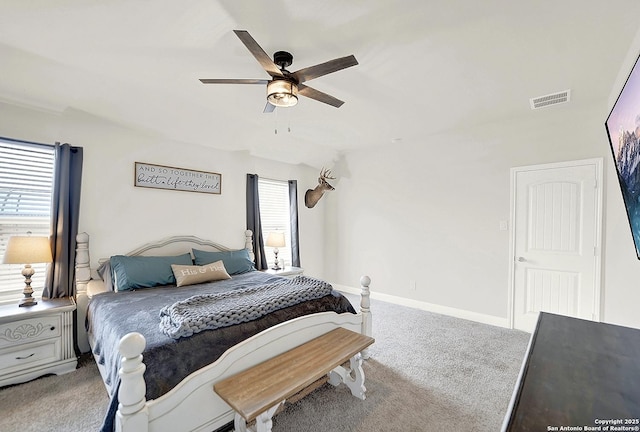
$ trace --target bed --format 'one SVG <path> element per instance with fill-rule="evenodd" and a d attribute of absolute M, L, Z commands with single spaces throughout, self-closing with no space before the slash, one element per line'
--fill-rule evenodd
<path fill-rule="evenodd" d="M 138 259 L 150 260 L 187 255 L 191 260 L 207 253 L 241 254 L 253 261 L 251 231 L 245 231 L 244 248 L 236 250 L 211 241 L 192 236 L 176 236 L 146 244 L 126 254 L 98 261 L 103 275 L 113 275 L 117 281 L 102 280 L 90 266 L 89 237 L 86 233 L 79 234 L 76 258 L 76 298 L 78 306 L 78 323 L 87 322 L 87 329 L 78 325 L 78 344 L 84 352 L 91 349 L 112 401 L 105 419 L 104 430 L 113 429 L 120 432 L 160 431 L 213 431 L 233 421 L 234 413 L 213 391 L 213 385 L 221 380 L 339 327 L 371 336 L 371 314 L 369 308 L 369 277 L 362 277 L 360 309 L 357 313 L 345 298 L 333 290 L 326 296 L 319 290 L 316 297 L 270 311 L 250 320 L 242 318 L 239 323 L 213 330 L 198 331 L 177 336 L 157 323 L 161 310 L 175 312 L 175 307 L 196 298 L 216 301 L 233 293 L 261 289 L 256 286 L 273 285 L 297 292 L 297 284 L 311 282 L 318 286 L 324 284 L 304 276 L 292 281 L 253 270 L 231 274 L 230 278 L 207 283 L 176 287 L 175 283 L 142 289 L 111 291 L 108 286 L 121 284 L 122 278 L 114 269 L 104 272 L 104 263 L 118 265 L 120 257 L 127 262 Z M 234 264 L 224 260 L 228 267 Z M 150 325 L 148 319 L 157 320 Z"/>

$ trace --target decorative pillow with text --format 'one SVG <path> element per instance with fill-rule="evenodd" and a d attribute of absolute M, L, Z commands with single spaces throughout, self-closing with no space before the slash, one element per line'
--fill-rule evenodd
<path fill-rule="evenodd" d="M 220 260 L 215 262 L 201 266 L 177 265 L 171 265 L 172 270 L 178 287 L 221 280 L 230 279 L 231 277 L 226 270 L 222 260 Z"/>

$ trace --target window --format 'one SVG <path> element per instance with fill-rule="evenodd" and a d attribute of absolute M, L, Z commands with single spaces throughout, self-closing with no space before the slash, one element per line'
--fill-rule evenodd
<path fill-rule="evenodd" d="M 54 147 L 50 146 L 9 140 L 0 138 L 0 256 L 4 256 L 8 238 L 14 235 L 25 235 L 29 232 L 36 236 L 49 236 L 54 165 Z M 11 264 L 0 264 L 0 303 L 17 302 L 22 296 L 25 280 L 21 273 L 23 265 Z M 35 271 L 32 281 L 35 296 L 41 295 L 45 277 L 46 264 L 32 264 Z"/>
<path fill-rule="evenodd" d="M 287 181 L 282 181 L 259 178 L 258 182 L 260 206 L 260 214 L 262 233 L 265 244 L 265 253 L 269 267 L 273 267 L 274 257 L 273 248 L 266 246 L 267 237 L 270 232 L 275 231 L 284 232 L 285 236 L 285 246 L 279 248 L 278 260 L 281 267 L 292 265 L 291 241 L 291 226 L 289 204 L 289 187 Z"/>

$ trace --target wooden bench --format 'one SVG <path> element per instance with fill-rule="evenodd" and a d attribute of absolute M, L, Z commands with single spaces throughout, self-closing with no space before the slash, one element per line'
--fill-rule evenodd
<path fill-rule="evenodd" d="M 330 383 L 335 386 L 343 383 L 348 386 L 354 396 L 365 400 L 364 373 L 362 369 L 362 359 L 360 352 L 375 342 L 373 338 L 342 328 L 337 328 L 304 344 L 215 384 L 214 391 L 235 410 L 234 426 L 236 432 L 244 432 L 248 430 L 246 423 L 256 420 L 255 432 L 271 432 L 272 417 L 276 411 L 288 399 L 328 374 Z M 346 368 L 341 365 L 350 360 L 350 367 Z"/>

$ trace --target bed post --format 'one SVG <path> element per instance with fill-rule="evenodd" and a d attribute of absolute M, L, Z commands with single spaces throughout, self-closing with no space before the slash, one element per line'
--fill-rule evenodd
<path fill-rule="evenodd" d="M 87 285 L 91 277 L 90 270 L 89 235 L 85 232 L 77 234 L 76 238 L 77 246 L 75 260 L 75 298 L 77 306 L 77 326 L 76 331 L 78 346 L 82 353 L 90 351 L 87 335 L 84 327 L 88 302 Z"/>
<path fill-rule="evenodd" d="M 251 230 L 245 230 L 245 248 L 248 250 L 250 259 L 255 263 L 255 255 L 253 249 L 253 234 Z"/>
<path fill-rule="evenodd" d="M 119 349 L 121 356 L 121 368 L 119 369 L 120 385 L 118 392 L 118 410 L 116 414 L 116 432 L 148 432 L 148 413 L 145 396 L 146 392 L 146 384 L 143 377 L 146 367 L 142 361 L 143 359 L 142 353 L 146 344 L 146 340 L 142 334 L 134 332 L 126 335 L 120 340 Z"/>
<path fill-rule="evenodd" d="M 360 311 L 362 315 L 362 322 L 361 333 L 367 336 L 372 336 L 372 324 L 370 306 L 370 291 L 369 287 L 371 280 L 367 275 L 360 277 L 361 290 L 361 294 Z M 369 349 L 362 350 L 362 356 L 365 360 L 369 358 Z"/>

